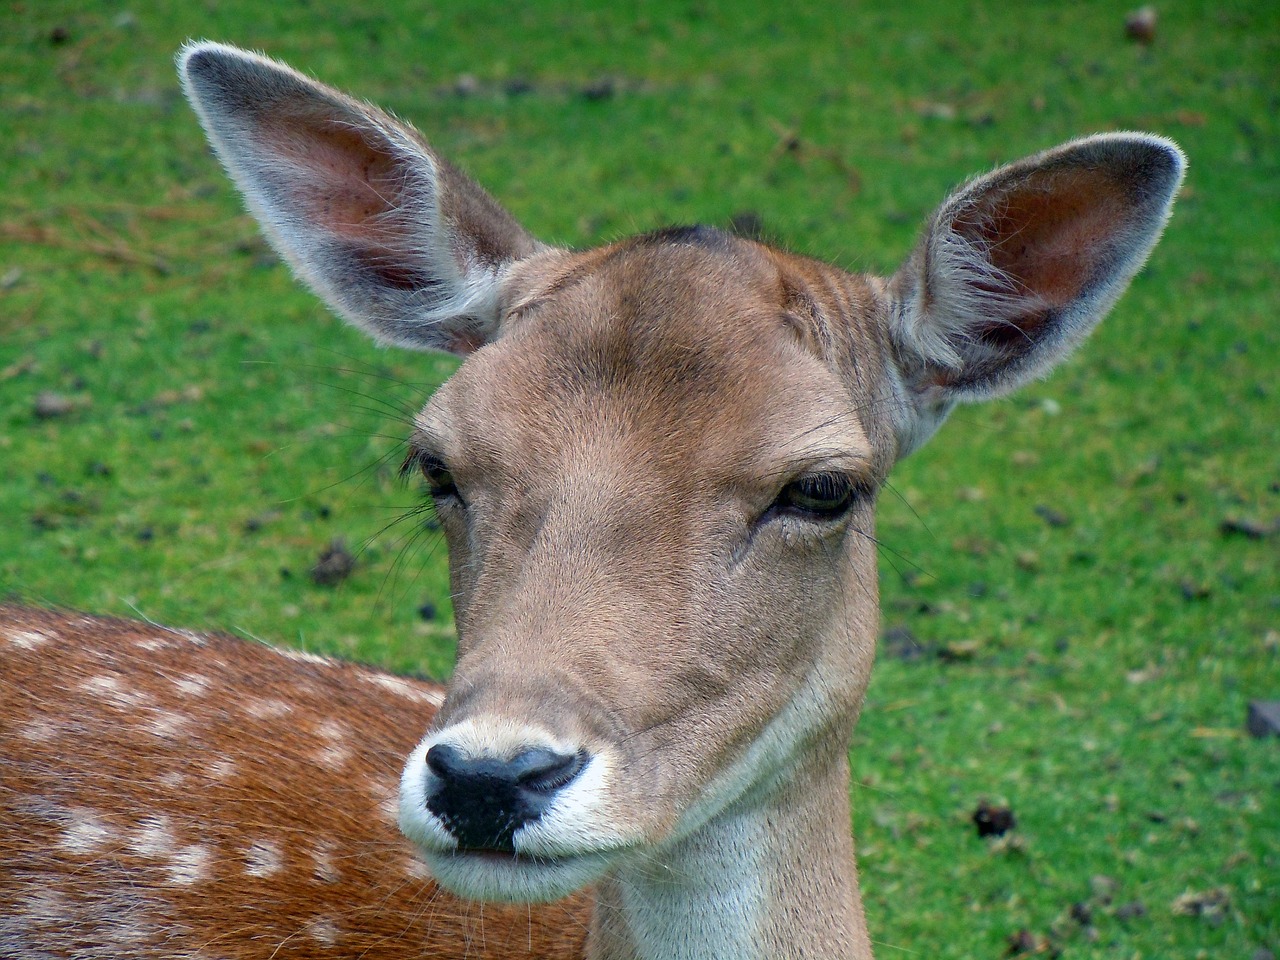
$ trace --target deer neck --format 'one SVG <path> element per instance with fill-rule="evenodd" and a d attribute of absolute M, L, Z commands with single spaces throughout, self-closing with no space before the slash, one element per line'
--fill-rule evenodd
<path fill-rule="evenodd" d="M 828 960 L 869 960 L 872 956 L 858 889 L 850 829 L 849 768 L 842 748 L 839 754 L 764 794 L 738 803 L 671 847 L 619 868 L 600 882 L 587 957 L 591 960 L 782 960 L 801 957 Z"/>

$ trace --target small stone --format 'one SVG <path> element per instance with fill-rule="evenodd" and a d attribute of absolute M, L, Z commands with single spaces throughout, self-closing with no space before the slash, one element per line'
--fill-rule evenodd
<path fill-rule="evenodd" d="M 592 82 L 582 88 L 582 96 L 589 101 L 602 101 L 612 98 L 616 91 L 614 82 L 611 78 L 605 77 Z"/>
<path fill-rule="evenodd" d="M 346 579 L 354 569 L 355 557 L 346 549 L 342 540 L 336 539 L 329 544 L 310 571 L 311 580 L 320 586 L 333 586 Z"/>
<path fill-rule="evenodd" d="M 1176 898 L 1171 905 L 1172 912 L 1178 916 L 1199 917 L 1215 924 L 1219 923 L 1223 920 L 1230 905 L 1230 894 L 1225 886 L 1204 891 L 1189 891 Z"/>
<path fill-rule="evenodd" d="M 1154 42 L 1158 17 L 1154 6 L 1147 5 L 1129 13 L 1125 19 L 1125 33 L 1127 38 L 1145 45 L 1149 45 Z"/>
<path fill-rule="evenodd" d="M 1043 936 L 1034 933 L 1024 928 L 1009 936 L 1006 942 L 1006 956 L 1014 956 L 1036 954 L 1056 955 L 1049 941 Z"/>
<path fill-rule="evenodd" d="M 36 395 L 33 407 L 34 416 L 39 419 L 51 419 L 64 416 L 73 412 L 77 408 L 74 400 L 64 395 L 51 391 L 43 391 Z"/>
<path fill-rule="evenodd" d="M 1122 921 L 1126 921 L 1140 918 L 1146 915 L 1146 907 L 1141 901 L 1135 900 L 1118 906 L 1115 911 L 1115 916 Z"/>
<path fill-rule="evenodd" d="M 923 117 L 944 121 L 951 121 L 956 119 L 957 113 L 956 108 L 952 105 L 947 103 L 930 101 L 919 101 L 915 103 L 916 112 Z"/>
<path fill-rule="evenodd" d="M 1227 517 L 1221 523 L 1219 528 L 1222 536 L 1242 536 L 1248 539 L 1257 540 L 1262 540 L 1276 533 L 1280 528 L 1280 524 L 1275 523 L 1267 524 L 1252 519 L 1239 517 Z"/>
<path fill-rule="evenodd" d="M 938 658 L 945 662 L 955 663 L 971 661 L 979 654 L 983 645 L 981 640 L 972 640 L 954 641 L 945 644 L 938 652 Z"/>
<path fill-rule="evenodd" d="M 1250 735 L 1256 738 L 1262 738 L 1275 736 L 1280 737 L 1280 700 L 1273 701 L 1251 701 L 1248 705 L 1246 728 Z"/>
<path fill-rule="evenodd" d="M 1212 587 L 1207 584 L 1201 583 L 1188 579 L 1184 579 L 1179 582 L 1179 590 L 1185 600 L 1189 602 L 1205 600 L 1209 598 L 1212 594 Z"/>
<path fill-rule="evenodd" d="M 1035 506 L 1034 512 L 1051 527 L 1061 528 L 1070 525 L 1071 521 L 1070 517 L 1064 513 L 1044 504 Z"/>
<path fill-rule="evenodd" d="M 977 829 L 979 837 L 1002 836 L 1016 826 L 1016 819 L 1011 809 L 1007 807 L 994 806 L 983 800 L 978 806 L 971 818 Z"/>
<path fill-rule="evenodd" d="M 421 605 L 417 611 L 420 618 L 425 621 L 434 621 L 438 613 L 436 606 L 432 602 L 428 602 Z"/>
<path fill-rule="evenodd" d="M 1103 905 L 1111 903 L 1118 888 L 1118 883 L 1114 878 L 1104 875 L 1095 875 L 1089 880 L 1093 898 Z"/>

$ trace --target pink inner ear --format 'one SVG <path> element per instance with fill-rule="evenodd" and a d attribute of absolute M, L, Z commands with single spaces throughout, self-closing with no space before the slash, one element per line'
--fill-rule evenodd
<path fill-rule="evenodd" d="M 351 124 L 337 122 L 328 115 L 319 115 L 303 110 L 284 117 L 281 110 L 269 123 L 264 113 L 256 131 L 264 150 L 281 162 L 280 178 L 287 184 L 292 198 L 318 226 L 341 237 L 374 246 L 401 247 L 404 242 L 404 221 L 393 214 L 403 209 L 404 169 L 389 148 L 373 139 L 379 135 Z"/>
<path fill-rule="evenodd" d="M 1100 170 L 1076 168 L 1038 172 L 988 200 L 979 216 L 955 221 L 956 231 L 983 244 L 994 266 L 1005 273 L 1018 287 L 1020 293 L 1036 295 L 1051 308 L 1063 308 L 1079 295 L 1103 258 L 1108 256 L 1117 233 L 1124 229 L 1124 212 L 1128 208 L 1123 186 Z"/>

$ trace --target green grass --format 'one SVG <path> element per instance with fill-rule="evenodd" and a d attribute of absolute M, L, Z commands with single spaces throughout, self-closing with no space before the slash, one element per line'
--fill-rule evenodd
<path fill-rule="evenodd" d="M 1174 136 L 1192 158 L 1187 190 L 1152 262 L 1093 340 L 1058 375 L 1004 403 L 958 411 L 939 438 L 899 469 L 882 509 L 884 623 L 951 657 L 882 655 L 854 746 L 855 822 L 868 915 L 881 957 L 1000 957 L 1021 928 L 1073 958 L 1246 957 L 1280 943 L 1280 743 L 1242 736 L 1246 701 L 1280 696 L 1280 539 L 1223 534 L 1223 520 L 1280 520 L 1280 72 L 1280 10 L 1272 1 L 1164 4 L 1154 46 L 1125 41 L 1120 7 L 1105 3 L 788 5 L 710 0 L 614 5 L 465 3 L 264 5 L 242 1 L 123 5 L 41 1 L 0 9 L 0 418 L 0 592 L 51 603 L 238 632 L 445 676 L 452 650 L 444 555 L 438 541 L 397 520 L 418 498 L 394 479 L 407 415 L 453 368 L 448 359 L 375 350 L 299 290 L 257 237 L 178 94 L 170 57 L 183 38 L 200 35 L 260 48 L 410 118 L 546 240 L 580 246 L 671 222 L 719 222 L 754 210 L 780 244 L 857 269 L 889 271 L 910 247 L 920 220 L 963 176 L 1085 132 L 1138 127 Z M 978 840 L 967 817 L 982 797 L 1010 802 L 1019 820 L 1012 844 Z M 313 585 L 306 571 L 333 538 L 361 552 L 355 573 L 337 589 Z M 1184 892 L 1226 889 L 1220 916 L 1178 917 L 1171 906 Z M 39 420 L 33 406 L 44 390 L 72 399 L 71 413 Z M 1090 905 L 1091 930 L 1068 916 L 1073 903 Z M 1046 524 L 1037 506 L 1065 514 L 1065 525 Z M 434 623 L 416 613 L 428 601 L 442 611 Z M 584 96 L 608 79 L 612 96 Z"/>

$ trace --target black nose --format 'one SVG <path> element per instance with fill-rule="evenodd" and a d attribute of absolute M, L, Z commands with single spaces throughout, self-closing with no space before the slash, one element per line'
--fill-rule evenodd
<path fill-rule="evenodd" d="M 474 758 L 447 744 L 436 744 L 426 753 L 426 764 L 432 775 L 427 784 L 426 805 L 454 835 L 461 849 L 512 852 L 515 831 L 540 817 L 550 805 L 559 791 L 575 779 L 589 761 L 588 753 L 562 754 L 543 747 L 527 750 L 508 760 L 486 757 Z"/>

